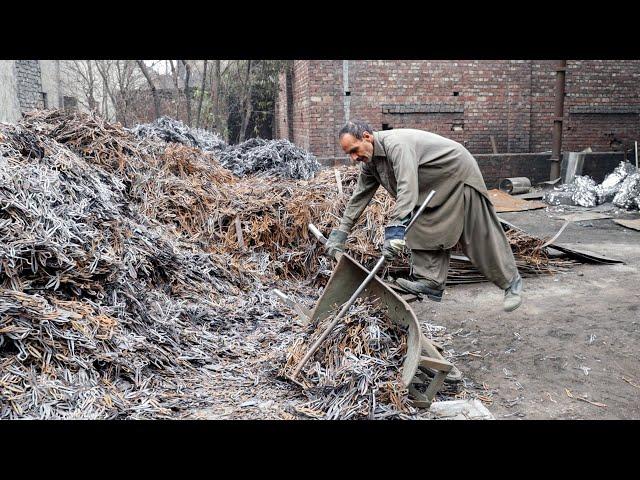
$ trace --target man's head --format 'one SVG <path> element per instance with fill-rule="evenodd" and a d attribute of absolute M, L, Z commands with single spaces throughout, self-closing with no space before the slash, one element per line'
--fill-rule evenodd
<path fill-rule="evenodd" d="M 344 152 L 354 161 L 369 162 L 373 155 L 374 146 L 373 141 L 373 129 L 365 122 L 354 120 L 346 123 L 339 132 L 339 141 Z"/>

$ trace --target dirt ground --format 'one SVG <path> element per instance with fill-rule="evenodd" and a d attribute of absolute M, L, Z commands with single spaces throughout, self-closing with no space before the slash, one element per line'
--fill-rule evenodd
<path fill-rule="evenodd" d="M 426 301 L 410 304 L 425 328 L 429 324 L 447 328 L 442 335 L 446 357 L 454 362 L 463 373 L 464 383 L 443 389 L 438 399 L 479 398 L 497 419 L 640 419 L 640 363 L 638 359 L 640 338 L 640 232 L 617 225 L 609 219 L 572 222 L 556 241 L 561 244 L 622 260 L 624 265 L 579 264 L 564 273 L 524 278 L 524 304 L 515 312 L 507 313 L 502 310 L 503 292 L 490 283 L 449 286 L 441 303 Z M 202 370 L 203 395 L 214 399 L 214 406 L 193 411 L 187 418 L 200 419 L 295 419 L 291 408 L 303 400 L 298 388 L 276 375 L 288 345 L 303 330 L 287 315 L 279 314 L 283 307 L 276 302 L 272 314 L 243 327 L 246 331 L 242 344 L 227 345 L 227 355 Z M 564 222 L 552 216 L 586 210 L 558 211 L 541 210 L 499 214 L 503 218 L 539 238 L 553 236 Z M 616 218 L 636 218 L 640 215 L 614 212 Z M 317 292 L 308 296 L 309 301 L 319 296 Z M 419 418 L 429 418 L 426 410 Z M 265 290 L 264 301 L 271 295 Z M 313 303 L 303 304 L 310 309 Z"/>
<path fill-rule="evenodd" d="M 610 219 L 571 222 L 556 242 L 622 260 L 625 264 L 607 265 L 579 265 L 566 272 L 555 275 L 525 278 L 523 305 L 512 314 L 501 311 L 503 291 L 488 283 L 448 287 L 441 303 L 426 301 L 411 304 L 419 318 L 444 327 L 454 336 L 446 349 L 454 351 L 456 364 L 470 384 L 483 385 L 490 393 L 491 401 L 484 403 L 497 419 L 640 419 L 640 413 L 640 244 L 640 232 L 617 225 Z M 502 218 L 537 236 L 551 236 L 559 230 L 564 221 L 551 218 L 555 213 L 543 210 L 499 214 Z M 622 214 L 616 218 L 638 218 L 637 214 Z"/>

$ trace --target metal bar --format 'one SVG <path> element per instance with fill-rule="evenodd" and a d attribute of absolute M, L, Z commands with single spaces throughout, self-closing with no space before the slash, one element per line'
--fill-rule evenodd
<path fill-rule="evenodd" d="M 245 248 L 244 240 L 243 239 L 242 228 L 241 224 L 240 219 L 237 215 L 234 220 L 238 244 L 241 250 Z"/>
<path fill-rule="evenodd" d="M 342 196 L 343 194 L 342 181 L 340 171 L 336 169 L 334 169 L 338 191 L 339 195 Z"/>
<path fill-rule="evenodd" d="M 561 166 L 562 130 L 564 110 L 565 84 L 565 79 L 567 60 L 560 60 L 556 69 L 555 100 L 554 120 L 552 138 L 552 151 L 550 173 L 550 180 L 554 180 L 560 177 Z"/>
<path fill-rule="evenodd" d="M 373 278 L 384 263 L 385 257 L 381 256 L 376 264 L 369 274 L 344 305 L 338 314 L 325 330 L 323 333 L 309 349 L 292 374 L 291 378 L 295 379 L 303 367 L 315 352 L 352 305 Z M 408 232 L 415 222 L 418 217 L 419 217 L 435 194 L 433 189 L 426 198 L 404 231 Z"/>
<path fill-rule="evenodd" d="M 490 135 L 490 139 L 492 147 L 493 152 L 494 154 L 498 154 L 497 143 L 496 145 L 495 137 L 492 135 Z"/>
<path fill-rule="evenodd" d="M 326 244 L 327 240 L 324 236 L 317 228 L 315 225 L 310 223 L 308 227 L 311 232 L 322 244 Z"/>

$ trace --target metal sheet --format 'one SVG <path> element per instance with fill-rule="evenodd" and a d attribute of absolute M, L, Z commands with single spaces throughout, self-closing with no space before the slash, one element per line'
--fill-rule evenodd
<path fill-rule="evenodd" d="M 555 243 L 549 243 L 548 246 L 564 253 L 571 257 L 587 263 L 598 263 L 609 264 L 624 263 L 623 261 L 604 256 L 595 253 L 582 250 L 579 250 Z M 499 218 L 499 221 L 504 225 L 508 227 L 523 232 L 527 233 L 522 229 L 509 222 Z"/>
<path fill-rule="evenodd" d="M 640 231 L 640 219 L 615 219 L 614 222 L 622 226 L 632 229 Z"/>
<path fill-rule="evenodd" d="M 507 212 L 511 212 L 531 210 L 544 208 L 548 205 L 538 201 L 529 201 L 514 197 L 497 189 L 493 189 L 488 191 L 491 200 L 495 208 L 496 212 L 500 213 Z"/>
<path fill-rule="evenodd" d="M 611 218 L 611 215 L 607 215 L 602 213 L 594 212 L 579 212 L 575 213 L 563 215 L 559 215 L 551 218 L 558 218 L 564 220 L 568 222 L 575 222 L 591 220 L 604 219 Z"/>

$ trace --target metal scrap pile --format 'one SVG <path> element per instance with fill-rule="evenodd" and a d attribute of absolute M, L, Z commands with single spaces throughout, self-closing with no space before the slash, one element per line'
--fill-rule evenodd
<path fill-rule="evenodd" d="M 585 207 L 593 207 L 603 203 L 610 202 L 619 207 L 629 209 L 640 209 L 640 174 L 630 162 L 621 162 L 612 173 L 607 176 L 599 186 L 594 180 L 587 176 L 576 176 L 573 182 L 564 184 L 545 194 L 544 200 L 551 205 L 577 205 Z"/>
<path fill-rule="evenodd" d="M 177 143 L 196 148 L 209 153 L 214 153 L 223 166 L 240 177 L 250 174 L 261 173 L 275 177 L 309 180 L 320 169 L 320 165 L 312 154 L 298 147 L 287 140 L 268 140 L 253 138 L 237 145 L 228 145 L 216 134 L 200 129 L 192 129 L 177 120 L 166 117 L 162 117 L 149 124 L 141 124 L 134 127 L 131 132 L 141 139 L 153 138 L 169 143 Z"/>
<path fill-rule="evenodd" d="M 314 177 L 315 173 L 320 169 L 320 165 L 313 155 L 284 139 L 276 140 L 267 140 L 254 138 L 234 146 L 230 146 L 216 153 L 221 164 L 239 176 L 264 172 L 270 175 L 275 175 L 279 177 L 308 180 Z"/>
<path fill-rule="evenodd" d="M 49 417 L 101 418 L 163 416 L 207 402 L 197 396 L 198 383 L 193 381 L 196 365 L 209 361 L 220 349 L 213 331 L 218 321 L 228 325 L 235 317 L 225 299 L 238 295 L 244 282 L 242 272 L 230 270 L 227 256 L 186 251 L 170 232 L 146 218 L 129 203 L 124 183 L 97 164 L 90 164 L 60 143 L 22 127 L 3 124 L 0 128 L 0 338 L 0 418 Z"/>
<path fill-rule="evenodd" d="M 311 222 L 327 234 L 337 223 L 357 180 L 357 170 L 341 167 L 341 193 L 333 170 L 322 171 L 310 182 L 262 175 L 237 178 L 212 155 L 192 146 L 186 132 L 178 143 L 153 135 L 139 137 L 119 126 L 89 115 L 44 111 L 28 115 L 19 126 L 0 124 L 0 418 L 125 418 L 180 416 L 195 408 L 206 408 L 232 392 L 238 399 L 248 390 L 264 392 L 264 396 L 279 400 L 292 392 L 276 381 L 272 362 L 290 346 L 295 334 L 270 291 L 275 280 L 282 289 L 285 277 L 298 279 L 287 291 L 312 304 L 318 292 L 299 286 L 302 279 L 312 284 L 327 277 L 333 267 L 316 240 L 307 233 Z M 380 190 L 352 232 L 346 249 L 367 266 L 379 256 L 384 226 L 394 200 Z M 377 392 L 369 382 L 351 399 L 361 405 L 347 413 L 320 396 L 310 399 L 313 410 L 354 416 L 390 414 L 384 402 L 403 413 L 404 398 L 392 384 Z M 369 345 L 362 352 L 394 353 L 382 347 L 391 334 L 382 318 L 369 314 L 364 324 L 353 321 L 335 333 Z M 246 165 L 257 165 L 270 155 L 270 144 L 257 142 L 255 154 L 249 147 Z M 521 247 L 515 257 L 544 271 L 546 258 Z M 287 175 L 306 175 L 315 168 L 307 155 L 304 162 L 272 166 L 291 169 Z M 366 382 L 391 380 L 378 376 L 363 356 L 353 368 L 366 368 Z M 348 362 L 343 364 L 335 379 L 346 378 Z M 282 155 L 294 154 L 283 144 Z M 518 236 L 513 245 L 527 241 Z"/>
<path fill-rule="evenodd" d="M 328 419 L 358 419 L 409 418 L 416 411 L 410 404 L 407 390 L 402 383 L 401 370 L 407 348 L 407 333 L 389 319 L 380 301 L 358 299 L 343 319 L 333 330 L 302 371 L 304 392 L 309 401 L 295 407 L 296 411 L 309 417 Z M 322 333 L 334 316 L 330 316 L 318 325 L 310 325 L 305 336 L 300 338 L 290 347 L 283 373 L 291 373 L 308 348 Z"/>
<path fill-rule="evenodd" d="M 148 124 L 139 124 L 132 128 L 131 132 L 140 138 L 154 138 L 162 140 L 169 143 L 177 143 L 197 148 L 206 152 L 215 152 L 228 146 L 224 140 L 215 133 L 202 129 L 189 127 L 180 121 L 169 117 L 164 116 Z"/>

